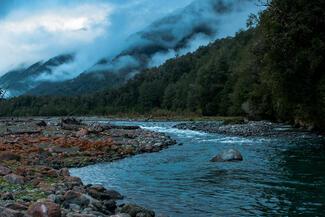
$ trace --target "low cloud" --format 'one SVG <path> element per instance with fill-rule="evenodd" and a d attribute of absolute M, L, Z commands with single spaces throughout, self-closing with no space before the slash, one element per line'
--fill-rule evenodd
<path fill-rule="evenodd" d="M 83 72 L 100 71 L 118 71 L 129 70 L 134 73 L 144 67 L 158 66 L 173 57 L 195 51 L 198 47 L 208 44 L 218 38 L 234 35 L 241 28 L 245 28 L 247 16 L 251 13 L 256 13 L 259 9 L 256 5 L 254 0 L 176 0 L 126 0 L 122 2 L 118 0 L 99 0 L 69 1 L 57 0 L 49 1 L 45 0 L 41 1 L 35 0 L 38 4 L 28 6 L 26 1 L 17 1 L 21 4 L 7 12 L 5 16 L 0 17 L 0 69 L 0 75 L 24 63 L 29 64 L 41 60 L 45 60 L 63 53 L 75 53 L 75 58 L 74 62 L 55 68 L 52 74 L 43 74 L 37 79 L 42 80 L 59 81 L 73 78 Z M 104 59 L 100 64 L 95 64 Z"/>
<path fill-rule="evenodd" d="M 168 0 L 158 9 L 163 0 L 126 0 L 122 2 L 118 0 L 86 0 L 82 1 L 64 0 L 35 0 L 31 1 L 19 0 L 12 1 L 4 0 L 0 4 L 0 75 L 22 64 L 28 65 L 41 60 L 45 60 L 57 55 L 70 52 L 77 54 L 76 59 L 77 63 L 71 64 L 70 69 L 69 76 L 76 76 L 94 64 L 101 58 L 105 56 L 111 57 L 118 53 L 124 47 L 123 42 L 129 35 L 143 28 L 151 22 L 169 13 L 173 10 L 188 4 L 192 0 L 179 0 L 177 4 L 172 0 Z M 156 11 L 153 15 L 152 11 Z"/>

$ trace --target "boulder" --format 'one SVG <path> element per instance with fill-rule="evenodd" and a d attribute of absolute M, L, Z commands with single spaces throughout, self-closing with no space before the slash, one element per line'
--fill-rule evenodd
<path fill-rule="evenodd" d="M 47 125 L 47 123 L 43 120 L 40 121 L 35 124 L 40 127 L 46 127 Z"/>
<path fill-rule="evenodd" d="M 222 152 L 210 160 L 213 162 L 225 162 L 242 161 L 243 159 L 243 158 L 241 154 L 238 150 L 234 149 L 231 149 L 223 151 Z"/>
<path fill-rule="evenodd" d="M 23 212 L 15 210 L 9 208 L 5 208 L 0 206 L 0 216 L 3 217 L 26 217 L 26 216 Z"/>
<path fill-rule="evenodd" d="M 64 179 L 66 187 L 67 185 L 70 188 L 72 188 L 76 186 L 81 186 L 83 184 L 80 178 L 78 177 L 69 176 L 65 176 Z"/>
<path fill-rule="evenodd" d="M 109 190 L 100 185 L 92 185 L 94 186 L 90 186 L 87 190 L 87 193 L 94 198 L 100 200 L 109 200 L 114 199 L 116 200 L 123 199 L 123 196 L 118 192 L 113 190 Z"/>
<path fill-rule="evenodd" d="M 3 177 L 6 181 L 12 184 L 24 184 L 25 182 L 24 177 L 11 173 L 12 174 L 9 174 Z"/>
<path fill-rule="evenodd" d="M 144 208 L 137 205 L 131 204 L 127 204 L 123 206 L 121 210 L 121 213 L 125 213 L 130 215 L 132 217 L 154 217 L 155 215 L 156 214 L 152 211 Z"/>
<path fill-rule="evenodd" d="M 77 137 L 83 137 L 88 135 L 89 133 L 90 132 L 86 129 L 83 128 L 79 130 L 76 134 Z"/>
<path fill-rule="evenodd" d="M 62 118 L 61 120 L 61 124 L 76 125 L 82 125 L 82 121 L 80 120 L 76 120 L 78 119 L 72 117 L 70 118 Z"/>
<path fill-rule="evenodd" d="M 128 214 L 124 213 L 119 213 L 117 214 L 109 216 L 111 217 L 132 217 Z"/>
<path fill-rule="evenodd" d="M 10 192 L 6 192 L 2 194 L 1 197 L 2 200 L 14 200 L 14 195 Z"/>
<path fill-rule="evenodd" d="M 90 205 L 90 204 L 96 207 L 100 207 L 99 202 L 90 196 L 86 194 L 81 193 L 76 191 L 70 190 L 65 193 L 63 197 L 64 202 L 63 203 L 64 207 L 70 207 L 71 204 L 74 204 L 79 206 L 82 208 L 84 208 Z"/>
<path fill-rule="evenodd" d="M 59 174 L 65 177 L 71 176 L 70 175 L 70 173 L 68 168 L 63 168 L 59 170 Z"/>
<path fill-rule="evenodd" d="M 1 153 L 0 151 L 0 162 L 3 161 L 7 161 L 14 160 L 19 161 L 21 157 L 18 155 L 11 152 L 6 151 L 2 151 Z"/>
<path fill-rule="evenodd" d="M 104 203 L 105 208 L 109 211 L 114 213 L 114 212 L 116 209 L 117 208 L 116 201 L 112 200 L 105 200 Z"/>
<path fill-rule="evenodd" d="M 28 214 L 31 216 L 36 217 L 61 217 L 61 211 L 60 206 L 52 202 L 46 201 L 44 202 L 37 202 L 31 205 L 28 210 Z"/>
<path fill-rule="evenodd" d="M 4 166 L 0 165 L 0 176 L 4 176 L 7 175 L 11 173 L 11 170 L 8 168 Z"/>
<path fill-rule="evenodd" d="M 19 203 L 9 203 L 11 204 L 7 204 L 6 207 L 7 208 L 18 211 L 24 211 L 28 210 L 28 207 L 23 204 Z"/>

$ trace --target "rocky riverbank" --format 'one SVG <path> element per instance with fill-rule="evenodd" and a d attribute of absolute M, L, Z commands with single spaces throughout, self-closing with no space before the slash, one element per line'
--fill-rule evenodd
<path fill-rule="evenodd" d="M 178 124 L 173 127 L 180 129 L 185 129 L 199 131 L 210 133 L 215 133 L 233 136 L 253 137 L 256 136 L 262 137 L 283 136 L 287 136 L 294 137 L 301 134 L 306 132 L 310 133 L 312 132 L 294 128 L 289 125 L 264 121 L 244 121 L 241 123 L 234 123 L 236 124 L 229 123 L 225 123 L 221 121 L 219 122 L 187 122 Z"/>
<path fill-rule="evenodd" d="M 106 123 L 99 124 L 95 121 L 89 122 L 82 122 L 73 118 L 63 119 L 51 118 L 53 119 L 0 119 L 0 216 L 25 217 L 29 216 L 42 217 L 99 217 L 114 216 L 127 217 L 154 216 L 154 212 L 132 204 L 117 206 L 116 201 L 123 198 L 118 192 L 96 185 L 83 185 L 80 178 L 70 176 L 68 167 L 79 167 L 100 162 L 107 162 L 138 154 L 150 152 L 156 152 L 176 143 L 175 141 L 163 134 L 149 131 L 133 126 L 116 126 Z"/>

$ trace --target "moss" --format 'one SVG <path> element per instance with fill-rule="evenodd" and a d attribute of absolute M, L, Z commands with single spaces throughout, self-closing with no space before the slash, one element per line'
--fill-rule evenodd
<path fill-rule="evenodd" d="M 10 192 L 14 194 L 15 201 L 36 201 L 47 197 L 47 194 L 30 184 L 18 185 L 12 184 L 8 182 L 2 178 L 0 178 L 0 192 Z"/>

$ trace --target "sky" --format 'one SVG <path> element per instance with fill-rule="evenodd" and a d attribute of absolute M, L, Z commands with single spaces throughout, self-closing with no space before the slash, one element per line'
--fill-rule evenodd
<path fill-rule="evenodd" d="M 0 0 L 0 76 L 9 70 L 36 62 L 40 60 L 46 60 L 59 54 L 76 53 L 78 61 L 71 65 L 66 66 L 65 70 L 74 71 L 67 78 L 75 76 L 91 66 L 103 57 L 112 58 L 125 48 L 127 39 L 132 35 L 147 28 L 156 21 L 171 14 L 179 12 L 195 0 L 27 0 Z M 245 9 L 218 19 L 227 25 L 223 25 L 223 29 L 213 39 L 234 34 L 240 28 L 244 28 L 245 21 L 250 11 L 256 12 L 256 8 L 251 4 Z M 151 66 L 159 65 L 167 59 L 176 56 L 175 52 L 172 50 L 167 53 L 155 55 L 152 59 Z M 197 37 L 186 51 L 192 51 L 201 45 L 210 42 L 212 38 Z M 212 0 L 196 0 L 198 5 Z M 228 2 L 235 0 L 222 0 Z M 239 2 L 250 0 L 237 0 Z"/>

